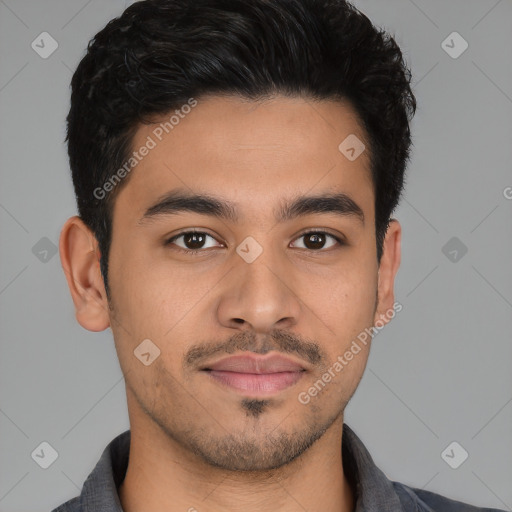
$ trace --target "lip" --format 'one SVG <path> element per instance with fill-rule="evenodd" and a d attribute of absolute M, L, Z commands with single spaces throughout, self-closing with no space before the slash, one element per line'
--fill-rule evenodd
<path fill-rule="evenodd" d="M 305 367 L 299 363 L 287 357 L 277 354 L 272 354 L 267 356 L 247 355 L 241 355 L 228 357 L 204 366 L 201 370 L 218 383 L 245 394 L 260 395 L 269 395 L 283 390 L 297 383 L 303 376 L 306 371 Z"/>
<path fill-rule="evenodd" d="M 267 356 L 247 355 L 230 356 L 204 366 L 201 370 L 209 370 L 233 372 L 253 374 L 270 374 L 282 372 L 293 372 L 304 371 L 305 367 L 290 358 L 277 354 L 271 354 Z"/>

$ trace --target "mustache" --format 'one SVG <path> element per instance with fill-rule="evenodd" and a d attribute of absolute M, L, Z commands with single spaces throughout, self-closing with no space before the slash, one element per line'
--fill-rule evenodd
<path fill-rule="evenodd" d="M 216 355 L 225 353 L 230 354 L 240 351 L 247 351 L 263 355 L 271 351 L 291 354 L 295 354 L 313 365 L 318 365 L 321 361 L 325 360 L 325 355 L 322 349 L 316 342 L 294 334 L 278 329 L 273 329 L 270 334 L 263 336 L 259 336 L 255 333 L 251 331 L 246 331 L 235 334 L 226 341 L 215 343 L 209 342 L 201 344 L 195 345 L 187 351 L 183 363 L 184 367 L 192 368 L 206 362 L 210 358 Z"/>

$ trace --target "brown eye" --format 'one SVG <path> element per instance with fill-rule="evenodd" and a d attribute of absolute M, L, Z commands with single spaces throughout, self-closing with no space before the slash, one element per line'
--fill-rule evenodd
<path fill-rule="evenodd" d="M 191 233 L 187 233 L 183 235 L 183 242 L 187 249 L 196 250 L 202 248 L 205 242 L 206 236 L 204 233 L 199 233 L 193 232 Z"/>
<path fill-rule="evenodd" d="M 175 250 L 189 254 L 198 254 L 211 247 L 204 247 L 208 238 L 215 240 L 214 237 L 205 232 L 197 231 L 187 231 L 174 236 L 166 241 L 164 245 L 167 246 L 176 245 Z M 342 239 L 329 233 L 321 231 L 311 231 L 302 234 L 295 240 L 304 239 L 303 247 L 298 247 L 310 250 L 314 252 L 321 252 L 322 249 L 329 249 L 337 244 L 340 246 L 345 244 Z M 175 242 L 182 238 L 181 245 Z M 329 239 L 331 242 L 329 246 Z"/>
<path fill-rule="evenodd" d="M 302 248 L 309 249 L 314 251 L 318 251 L 321 249 L 326 249 L 325 245 L 329 238 L 333 240 L 339 244 L 337 245 L 344 245 L 341 239 L 331 234 L 325 232 L 319 231 L 312 231 L 310 232 L 304 233 L 297 238 L 297 240 L 303 238 L 304 240 L 304 247 Z M 327 248 L 329 248 L 336 244 L 335 243 L 328 246 Z"/>
<path fill-rule="evenodd" d="M 212 238 L 210 239 L 215 240 L 212 236 L 207 233 L 198 231 L 189 231 L 187 232 L 183 232 L 179 234 L 172 237 L 165 242 L 165 246 L 172 245 L 172 244 L 177 245 L 177 250 L 187 253 L 197 253 L 206 247 L 204 245 L 207 238 Z M 183 239 L 182 244 L 186 247 L 182 247 L 174 242 L 177 240 L 181 238 Z"/>

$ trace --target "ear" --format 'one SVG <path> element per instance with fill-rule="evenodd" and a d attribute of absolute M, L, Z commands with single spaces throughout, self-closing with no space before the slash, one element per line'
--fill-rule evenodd
<path fill-rule="evenodd" d="M 68 219 L 61 230 L 59 245 L 59 249 L 62 267 L 64 271 L 75 307 L 76 317 L 80 325 L 90 331 L 103 331 L 110 325 L 109 306 L 107 299 L 99 262 L 100 256 L 95 236 L 92 232 L 77 215 Z"/>
<path fill-rule="evenodd" d="M 383 244 L 383 251 L 379 267 L 378 282 L 378 302 L 374 317 L 374 324 L 378 319 L 386 324 L 394 317 L 385 313 L 394 310 L 394 280 L 400 264 L 401 256 L 401 224 L 395 219 L 391 219 L 387 230 Z"/>

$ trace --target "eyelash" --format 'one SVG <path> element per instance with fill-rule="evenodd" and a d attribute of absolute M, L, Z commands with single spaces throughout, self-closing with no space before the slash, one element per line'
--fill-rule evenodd
<path fill-rule="evenodd" d="M 339 237 L 332 234 L 328 232 L 319 230 L 314 230 L 301 233 L 297 238 L 305 237 L 306 235 L 317 234 L 323 234 L 335 239 L 339 246 L 346 245 L 344 241 Z M 181 236 L 194 233 L 206 235 L 210 237 L 215 239 L 216 238 L 206 232 L 201 231 L 189 230 L 190 231 L 185 231 L 178 234 L 165 241 L 164 245 L 168 246 L 177 239 Z M 194 256 L 199 255 L 199 253 L 204 252 L 204 249 L 191 250 L 189 249 L 184 249 L 180 247 L 176 247 L 175 250 L 184 254 L 188 254 Z M 318 250 L 309 250 L 312 252 L 327 252 L 324 250 L 320 249 Z"/>

